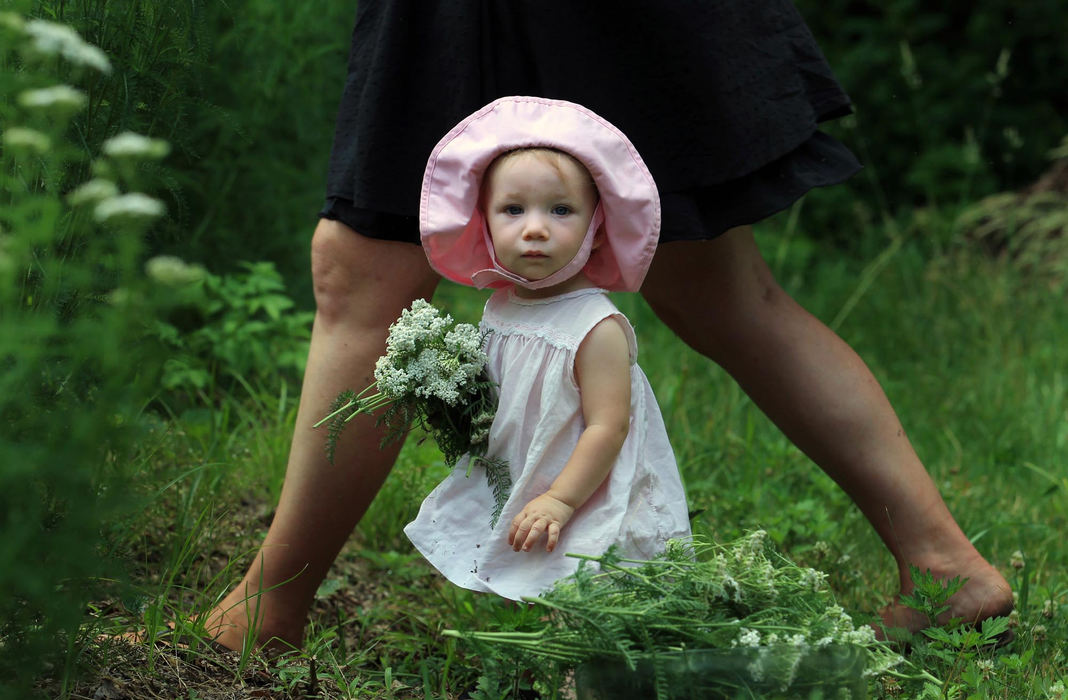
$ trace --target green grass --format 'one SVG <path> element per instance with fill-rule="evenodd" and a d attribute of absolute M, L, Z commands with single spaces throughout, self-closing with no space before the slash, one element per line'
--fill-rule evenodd
<path fill-rule="evenodd" d="M 1032 278 L 1009 263 L 953 250 L 926 260 L 910 243 L 892 249 L 866 279 L 864 265 L 840 259 L 803 240 L 769 232 L 760 238 L 787 290 L 824 320 L 840 319 L 838 330 L 867 361 L 883 385 L 961 526 L 985 556 L 1007 573 L 1019 596 L 1015 641 L 995 651 L 930 640 L 915 644 L 908 658 L 944 683 L 939 685 L 872 679 L 872 697 L 1057 698 L 1055 684 L 1067 682 L 1068 549 L 1062 541 L 1068 518 L 1068 473 L 1063 461 L 1068 445 L 1068 305 L 1064 304 L 1065 280 Z M 434 446 L 409 439 L 394 471 L 319 593 L 305 650 L 271 661 L 250 653 L 223 663 L 202 647 L 181 653 L 182 663 L 217 663 L 217 688 L 209 676 L 190 697 L 220 697 L 233 682 L 280 696 L 314 693 L 316 697 L 455 697 L 474 686 L 484 663 L 473 650 L 440 634 L 445 629 L 507 627 L 521 611 L 446 584 L 415 554 L 400 530 L 418 509 L 419 499 L 447 472 Z M 697 531 L 723 542 L 750 528 L 764 528 L 790 558 L 825 571 L 840 602 L 858 618 L 867 620 L 895 589 L 897 571 L 871 529 L 840 490 L 780 434 L 723 372 L 675 339 L 637 295 L 621 295 L 617 300 L 638 330 L 642 364 L 657 394 L 686 482 Z M 95 628 L 113 629 L 164 621 L 205 609 L 239 576 L 267 524 L 281 478 L 295 402 L 285 392 L 223 396 L 218 406 L 159 423 L 154 444 L 146 445 L 145 499 L 152 507 L 132 530 L 146 534 L 126 542 L 138 563 L 132 575 L 137 598 L 99 603 Z M 442 288 L 437 301 L 462 320 L 477 320 L 485 294 L 450 286 Z M 82 692 L 121 654 L 116 648 L 84 642 Z M 144 644 L 145 676 L 167 684 L 169 653 Z M 1009 560 L 1017 550 L 1024 554 L 1024 568 L 1012 568 Z"/>

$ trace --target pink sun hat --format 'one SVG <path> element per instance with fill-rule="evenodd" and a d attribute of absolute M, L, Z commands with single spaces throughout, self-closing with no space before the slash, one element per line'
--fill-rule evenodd
<path fill-rule="evenodd" d="M 433 149 L 426 168 L 421 191 L 420 226 L 422 243 L 431 266 L 447 279 L 469 286 L 498 288 L 516 283 L 533 289 L 560 282 L 582 270 L 596 286 L 613 291 L 638 291 L 645 277 L 659 240 L 661 214 L 659 195 L 652 176 L 632 143 L 615 126 L 586 108 L 571 102 L 534 97 L 501 97 L 462 120 Z M 496 157 L 515 148 L 546 147 L 566 152 L 581 162 L 593 177 L 601 199 L 580 252 L 565 268 L 542 280 L 531 282 L 505 269 L 496 261 L 484 218 L 478 206 L 483 175 Z M 605 233 L 604 243 L 593 249 L 593 237 L 602 222 Z"/>

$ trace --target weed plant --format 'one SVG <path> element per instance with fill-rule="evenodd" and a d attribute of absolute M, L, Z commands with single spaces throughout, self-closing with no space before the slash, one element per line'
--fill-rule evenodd
<path fill-rule="evenodd" d="M 239 270 L 227 275 L 203 274 L 197 285 L 190 286 L 153 325 L 153 334 L 169 352 L 161 380 L 169 410 L 178 411 L 215 406 L 223 394 L 248 392 L 249 396 L 256 396 L 277 386 L 296 389 L 307 357 L 313 313 L 296 309 L 273 262 L 241 263 Z"/>
<path fill-rule="evenodd" d="M 161 203 L 139 191 L 139 165 L 160 159 L 167 145 L 129 133 L 105 143 L 102 154 L 91 161 L 95 179 L 72 190 L 68 173 L 89 160 L 89 153 L 68 139 L 70 119 L 92 105 L 91 85 L 112 69 L 106 55 L 67 27 L 0 11 L 0 237 L 0 514 L 0 694 L 24 692 L 34 673 L 44 666 L 60 669 L 58 677 L 68 679 L 78 650 L 94 632 L 84 617 L 84 607 L 101 578 L 111 575 L 112 520 L 124 503 L 125 486 L 142 466 L 133 449 L 140 434 L 140 413 L 157 380 L 159 357 L 151 343 L 144 342 L 144 321 L 162 300 L 157 287 L 141 270 L 141 243 L 144 232 L 161 211 Z M 79 87 L 56 80 L 61 73 Z"/>

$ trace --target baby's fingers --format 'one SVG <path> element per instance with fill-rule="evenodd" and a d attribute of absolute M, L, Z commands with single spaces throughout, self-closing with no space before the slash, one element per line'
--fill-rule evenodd
<path fill-rule="evenodd" d="M 555 522 L 550 522 L 548 526 L 547 533 L 546 551 L 551 552 L 554 550 L 559 539 L 561 526 Z"/>
<path fill-rule="evenodd" d="M 519 552 L 520 548 L 524 551 L 529 551 L 545 533 L 549 526 L 548 521 L 543 517 L 529 519 L 529 525 L 527 528 L 521 527 L 517 536 L 514 550 Z M 524 532 L 526 536 L 523 538 Z"/>
<path fill-rule="evenodd" d="M 522 523 L 524 522 L 525 518 L 524 514 L 521 513 L 515 517 L 511 523 L 508 536 L 508 545 L 514 545 L 517 535 Z"/>
<path fill-rule="evenodd" d="M 508 541 L 515 551 L 520 551 L 527 539 L 536 521 L 535 517 L 520 513 L 513 521 L 510 531 Z"/>

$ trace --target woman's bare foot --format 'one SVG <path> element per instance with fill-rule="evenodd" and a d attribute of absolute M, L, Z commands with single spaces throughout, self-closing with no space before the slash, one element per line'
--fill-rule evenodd
<path fill-rule="evenodd" d="M 949 599 L 950 609 L 935 620 L 939 624 L 944 624 L 955 618 L 974 624 L 990 618 L 1008 615 L 1013 610 L 1013 599 L 1010 586 L 1000 572 L 976 553 L 961 565 L 946 561 L 916 564 L 921 571 L 930 570 L 936 579 L 943 581 L 959 576 L 966 581 L 963 587 Z M 897 599 L 881 610 L 880 614 L 887 636 L 895 640 L 894 630 L 915 633 L 929 626 L 929 621 L 925 615 L 906 606 Z M 902 576 L 901 595 L 912 593 L 914 586 L 907 573 Z M 877 635 L 883 636 L 883 630 L 878 630 Z"/>
<path fill-rule="evenodd" d="M 242 651 L 254 630 L 255 638 L 252 647 L 269 651 L 285 651 L 301 648 L 304 629 L 304 613 L 300 614 L 296 621 L 286 619 L 284 615 L 277 615 L 277 607 L 270 592 L 257 596 L 254 589 L 243 582 L 236 587 L 204 617 L 204 631 L 212 641 L 231 650 Z"/>

